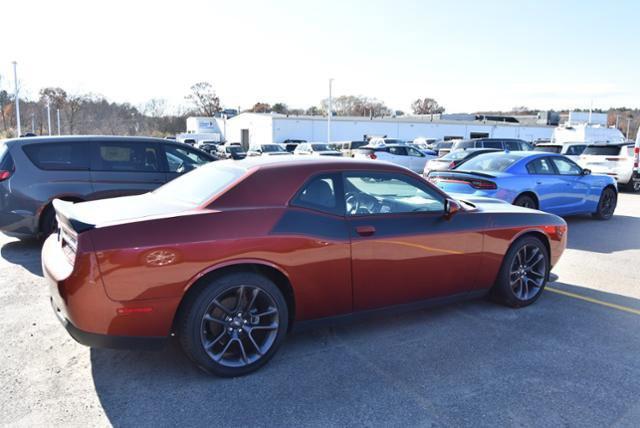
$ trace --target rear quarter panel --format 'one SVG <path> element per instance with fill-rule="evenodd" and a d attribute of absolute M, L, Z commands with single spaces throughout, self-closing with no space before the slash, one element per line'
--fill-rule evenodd
<path fill-rule="evenodd" d="M 296 319 L 305 319 L 347 313 L 352 309 L 350 246 L 346 224 L 335 217 L 302 209 L 277 207 L 273 208 L 234 210 L 219 212 L 206 210 L 199 214 L 134 223 L 96 229 L 91 232 L 106 292 L 112 300 L 123 301 L 168 298 L 181 298 L 187 289 L 204 274 L 219 267 L 245 263 L 257 263 L 275 267 L 288 277 L 293 289 L 296 303 Z"/>

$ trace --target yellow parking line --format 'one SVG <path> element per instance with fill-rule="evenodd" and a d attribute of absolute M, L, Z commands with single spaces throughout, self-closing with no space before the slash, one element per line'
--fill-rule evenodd
<path fill-rule="evenodd" d="M 546 290 L 562 295 L 574 298 L 592 303 L 626 312 L 631 313 L 636 315 L 640 315 L 640 310 L 628 307 L 607 302 L 596 299 L 578 294 L 573 293 L 565 291 L 550 287 L 546 287 Z"/>

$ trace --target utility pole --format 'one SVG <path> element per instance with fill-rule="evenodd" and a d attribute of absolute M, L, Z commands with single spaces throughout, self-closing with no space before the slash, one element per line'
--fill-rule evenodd
<path fill-rule="evenodd" d="M 629 139 L 630 131 L 630 129 L 631 117 L 628 117 L 627 120 L 627 125 L 626 138 Z"/>
<path fill-rule="evenodd" d="M 48 129 L 48 133 L 50 137 L 52 135 L 51 122 L 50 102 L 50 101 L 48 97 L 47 98 L 47 115 Z"/>
<path fill-rule="evenodd" d="M 328 101 L 327 122 L 327 143 L 329 144 L 331 141 L 331 127 L 332 105 L 332 83 L 334 79 L 330 77 L 329 82 L 329 96 Z"/>
<path fill-rule="evenodd" d="M 36 114 L 32 113 L 31 118 L 31 123 L 32 133 L 35 134 L 35 115 Z"/>
<path fill-rule="evenodd" d="M 19 95 L 17 75 L 17 62 L 13 61 L 14 76 L 15 90 L 16 117 L 17 132 L 17 136 L 20 136 L 21 134 L 20 111 L 19 108 Z"/>
<path fill-rule="evenodd" d="M 616 129 L 620 129 L 618 128 L 619 126 L 619 121 L 620 115 L 618 115 L 620 114 L 616 115 L 616 119 L 615 126 Z"/>
<path fill-rule="evenodd" d="M 58 135 L 61 135 L 61 127 L 60 112 L 59 107 L 57 110 L 56 108 L 57 120 Z"/>

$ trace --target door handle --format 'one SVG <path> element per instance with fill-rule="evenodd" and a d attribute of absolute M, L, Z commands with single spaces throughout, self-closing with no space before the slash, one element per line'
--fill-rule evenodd
<path fill-rule="evenodd" d="M 364 237 L 368 236 L 372 236 L 375 232 L 376 231 L 375 227 L 371 226 L 358 226 L 357 228 L 356 226 L 356 231 L 359 235 Z"/>

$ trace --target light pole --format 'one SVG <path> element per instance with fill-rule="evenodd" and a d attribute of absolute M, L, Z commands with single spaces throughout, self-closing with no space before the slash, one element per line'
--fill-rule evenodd
<path fill-rule="evenodd" d="M 631 118 L 630 116 L 628 119 L 627 117 L 627 125 L 626 138 L 629 139 L 630 128 Z"/>
<path fill-rule="evenodd" d="M 52 135 L 51 122 L 50 102 L 50 101 L 48 97 L 47 98 L 47 115 L 48 129 L 48 133 L 50 137 Z"/>
<path fill-rule="evenodd" d="M 58 107 L 56 110 L 57 117 L 57 121 L 58 135 L 61 135 L 61 126 L 60 115 L 60 111 Z"/>
<path fill-rule="evenodd" d="M 328 101 L 327 122 L 327 143 L 329 144 L 331 141 L 331 128 L 332 106 L 332 83 L 334 79 L 333 78 L 329 78 L 329 96 Z"/>
<path fill-rule="evenodd" d="M 16 117 L 17 133 L 18 138 L 21 134 L 20 112 L 19 109 L 19 93 L 18 89 L 17 70 L 17 62 L 13 61 L 14 76 L 15 90 Z"/>

